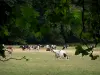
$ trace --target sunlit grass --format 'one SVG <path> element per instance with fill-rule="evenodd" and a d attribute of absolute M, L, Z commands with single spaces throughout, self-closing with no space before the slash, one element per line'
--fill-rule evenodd
<path fill-rule="evenodd" d="M 100 58 L 99 58 L 96 60 L 95 61 L 91 60 L 90 59 L 90 58 L 86 56 L 86 57 L 81 58 L 80 56 L 77 56 L 69 54 L 70 58 L 69 60 L 59 60 L 54 58 L 54 54 L 50 52 L 15 52 L 13 55 L 13 57 L 15 57 L 19 58 L 23 56 L 27 56 L 25 57 L 29 58 L 29 61 L 25 61 L 24 59 L 22 60 L 12 60 L 5 62 L 0 62 L 0 75 L 100 75 Z"/>

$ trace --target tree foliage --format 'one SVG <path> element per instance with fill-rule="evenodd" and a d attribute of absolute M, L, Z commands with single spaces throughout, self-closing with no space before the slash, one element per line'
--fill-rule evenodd
<path fill-rule="evenodd" d="M 100 24 L 100 22 L 99 17 L 100 19 L 99 13 L 100 13 L 99 9 L 100 5 L 99 7 L 100 4 L 98 2 L 100 1 L 96 0 L 95 1 L 91 0 L 87 0 L 89 1 L 83 0 L 81 1 L 83 2 L 81 8 L 82 6 L 82 30 L 80 34 L 80 39 L 82 43 L 86 45 L 87 49 L 86 50 L 85 49 L 82 49 L 82 47 L 80 46 L 77 46 L 76 50 L 76 54 L 78 51 L 78 47 L 80 48 L 81 47 L 81 51 L 81 52 L 83 55 L 86 53 L 88 55 L 92 58 L 90 59 L 93 60 L 97 59 L 98 55 L 94 56 L 93 53 L 93 48 L 95 48 L 100 41 L 100 39 L 99 34 L 100 36 L 99 32 L 100 32 L 98 28 L 99 28 Z M 88 41 L 89 43 L 90 41 L 95 44 L 94 45 L 94 47 L 93 45 L 91 49 L 88 45 Z M 87 52 L 92 52 L 90 54 Z M 85 50 L 85 53 L 84 52 L 84 51 Z M 87 7 L 89 8 L 86 8 Z M 80 52 L 79 53 L 80 55 Z"/>

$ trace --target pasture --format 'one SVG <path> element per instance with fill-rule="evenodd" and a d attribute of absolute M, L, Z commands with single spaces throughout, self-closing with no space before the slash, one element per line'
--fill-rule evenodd
<path fill-rule="evenodd" d="M 15 48 L 14 47 L 14 51 L 12 57 L 16 57 L 19 58 L 23 56 L 27 56 L 25 57 L 29 58 L 29 61 L 23 60 L 25 59 L 21 60 L 10 60 L 6 62 L 4 62 L 0 61 L 0 75 L 100 75 L 100 57 L 96 60 L 89 60 L 91 59 L 87 56 L 83 57 L 83 58 L 79 55 L 80 56 L 75 56 L 74 54 L 75 50 L 74 47 L 69 47 L 67 50 L 69 56 L 69 60 L 61 59 L 55 59 L 54 54 L 52 52 L 48 52 L 43 49 L 42 48 L 39 52 L 37 51 L 22 51 L 21 49 Z M 95 53 L 98 53 L 100 55 L 99 49 L 98 47 L 96 52 L 95 50 Z"/>

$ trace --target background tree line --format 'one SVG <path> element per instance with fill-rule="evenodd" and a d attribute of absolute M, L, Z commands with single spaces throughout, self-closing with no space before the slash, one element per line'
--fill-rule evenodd
<path fill-rule="evenodd" d="M 12 44 L 16 44 L 33 43 L 48 43 L 63 44 L 69 42 L 77 42 L 76 38 L 78 37 L 73 36 L 73 35 L 70 29 L 71 29 L 70 24 L 72 22 L 68 21 L 74 16 L 72 15 L 74 11 L 72 12 L 68 10 L 70 9 L 69 7 L 70 5 L 72 6 L 72 4 L 69 4 L 68 3 L 66 0 L 56 1 L 58 0 L 45 1 L 47 0 L 42 1 L 42 0 L 37 1 L 37 0 L 6 0 L 2 0 L 0 3 L 0 8 L 2 9 L 0 27 L 1 29 L 0 34 L 2 43 Z M 71 7 L 73 8 L 77 8 L 78 7 Z M 73 21 L 74 23 L 74 18 Z M 78 10 L 80 9 L 76 9 Z M 71 38 L 73 39 L 70 39 Z"/>

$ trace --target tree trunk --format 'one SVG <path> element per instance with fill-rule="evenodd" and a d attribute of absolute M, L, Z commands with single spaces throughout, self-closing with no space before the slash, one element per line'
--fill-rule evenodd
<path fill-rule="evenodd" d="M 66 45 L 67 42 L 68 44 L 67 38 L 64 31 L 64 27 L 62 23 L 61 25 L 61 35 L 62 35 Z"/>

